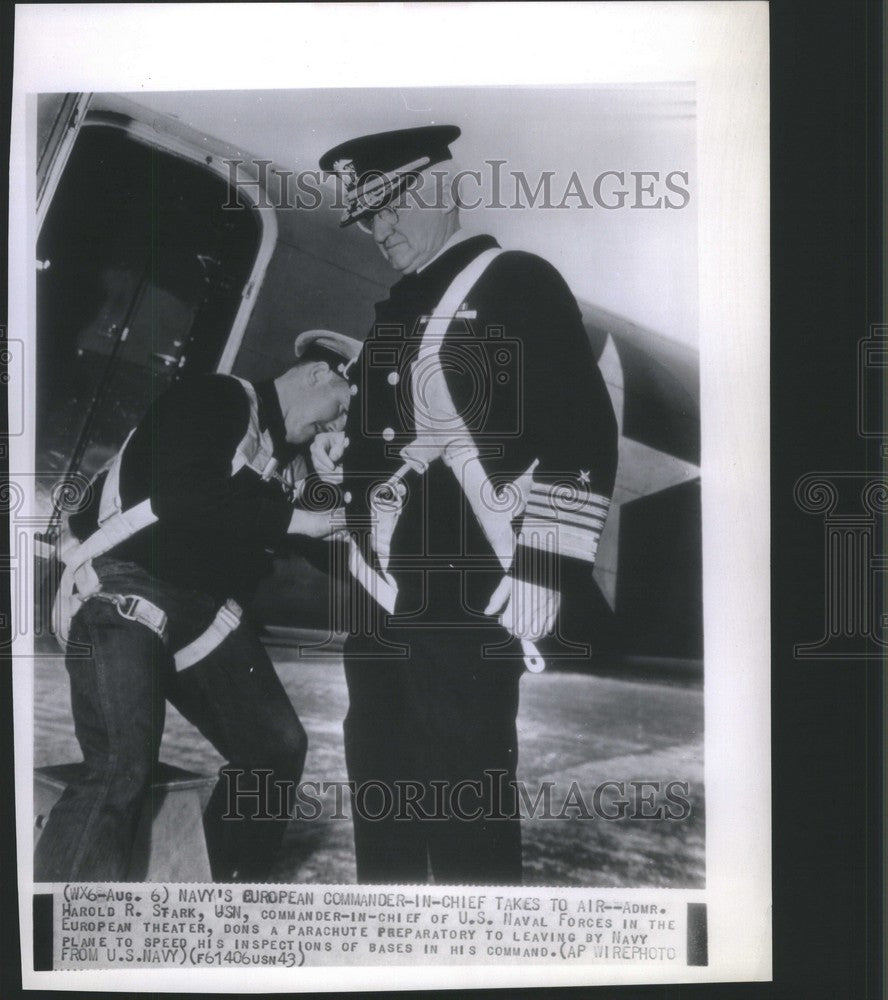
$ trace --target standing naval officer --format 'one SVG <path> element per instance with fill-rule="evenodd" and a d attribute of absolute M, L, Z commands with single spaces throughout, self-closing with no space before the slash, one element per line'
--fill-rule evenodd
<path fill-rule="evenodd" d="M 308 443 L 318 432 L 342 429 L 350 397 L 343 371 L 357 353 L 357 342 L 329 331 L 308 331 L 296 338 L 296 365 L 271 382 L 255 384 L 224 374 L 201 375 L 171 388 L 154 402 L 108 469 L 96 477 L 89 505 L 70 519 L 71 542 L 56 603 L 56 620 L 68 647 L 66 659 L 76 734 L 84 756 L 81 776 L 69 785 L 52 811 L 35 852 L 36 881 L 121 881 L 131 877 L 131 857 L 141 805 L 157 761 L 167 699 L 206 737 L 233 768 L 245 770 L 238 788 L 260 790 L 243 810 L 246 819 L 227 819 L 229 784 L 221 775 L 203 815 L 213 881 L 257 881 L 267 877 L 287 821 L 249 818 L 253 814 L 285 815 L 274 793 L 274 780 L 299 781 L 306 751 L 306 734 L 255 631 L 242 618 L 241 606 L 270 567 L 271 551 L 291 533 L 321 537 L 330 531 L 330 514 L 294 508 L 282 478 L 293 459 L 294 447 Z M 256 768 L 270 771 L 267 783 L 250 773 Z"/>
<path fill-rule="evenodd" d="M 518 754 L 516 722 L 522 664 L 540 670 L 548 641 L 556 650 L 570 647 L 557 628 L 562 598 L 581 598 L 591 587 L 591 573 L 615 478 L 617 433 L 612 406 L 585 333 L 577 303 L 555 268 L 534 254 L 502 251 L 493 237 L 463 233 L 455 193 L 444 189 L 432 167 L 451 158 L 449 146 L 461 133 L 455 126 L 432 126 L 366 136 L 343 143 L 321 157 L 321 169 L 337 176 L 346 196 L 341 226 L 358 225 L 401 277 L 380 304 L 352 377 L 356 392 L 344 434 L 321 434 L 311 449 L 318 472 L 341 481 L 350 541 L 349 563 L 365 617 L 352 628 L 344 650 L 350 703 L 344 727 L 347 764 L 354 787 L 353 816 L 359 882 L 450 882 L 515 884 L 521 881 L 522 855 L 515 780 Z"/>

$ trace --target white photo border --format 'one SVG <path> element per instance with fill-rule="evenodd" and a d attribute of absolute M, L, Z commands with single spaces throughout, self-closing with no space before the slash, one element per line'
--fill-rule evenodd
<path fill-rule="evenodd" d="M 602 984 L 768 980 L 771 976 L 769 417 L 769 197 L 768 8 L 765 2 L 683 3 L 405 5 L 17 5 L 10 168 L 10 337 L 34 329 L 33 180 L 27 169 L 26 101 L 37 92 L 256 89 L 313 87 L 566 85 L 693 80 L 697 85 L 699 262 L 705 661 L 706 889 L 709 921 L 709 966 L 665 971 L 643 966 L 335 968 L 31 972 L 31 857 L 19 852 L 19 887 L 23 977 L 25 988 L 253 991 L 561 986 Z M 30 845 L 32 808 L 31 661 L 26 656 L 13 662 L 18 844 Z M 33 465 L 34 366 L 25 357 L 25 381 L 11 387 L 10 404 L 26 406 L 25 434 L 10 440 L 10 471 Z M 429 59 L 429 38 L 435 52 L 452 52 L 454 58 Z M 26 637 L 16 640 L 15 654 L 29 652 Z"/>

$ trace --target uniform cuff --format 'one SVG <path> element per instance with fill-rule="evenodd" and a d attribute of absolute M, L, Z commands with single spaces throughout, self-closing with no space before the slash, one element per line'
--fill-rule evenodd
<path fill-rule="evenodd" d="M 545 553 L 594 563 L 600 537 L 604 527 L 610 504 L 609 498 L 580 487 L 533 482 L 518 537 L 519 545 Z"/>

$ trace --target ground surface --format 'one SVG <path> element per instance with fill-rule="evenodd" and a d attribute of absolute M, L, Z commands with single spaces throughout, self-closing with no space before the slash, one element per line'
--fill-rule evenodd
<path fill-rule="evenodd" d="M 701 688 L 564 673 L 548 672 L 523 676 L 519 725 L 520 757 L 519 776 L 534 799 L 542 782 L 554 782 L 551 813 L 561 812 L 573 781 L 594 815 L 593 791 L 605 782 L 681 781 L 690 783 L 690 815 L 681 820 L 577 818 L 578 809 L 564 810 L 569 818 L 530 818 L 523 823 L 525 882 L 550 885 L 703 887 L 704 875 L 703 704 Z M 298 658 L 294 650 L 277 650 L 272 653 L 282 680 L 308 733 L 310 742 L 303 781 L 346 780 L 341 725 L 348 702 L 341 662 L 336 659 L 310 660 Z M 283 882 L 349 883 L 355 880 L 350 820 L 343 817 L 291 823 L 273 879 Z M 71 721 L 67 676 L 61 661 L 37 659 L 35 685 L 35 766 L 81 760 Z M 211 773 L 224 763 L 214 749 L 169 705 L 161 759 L 199 773 Z M 619 789 L 607 786 L 598 811 L 617 812 Z M 659 805 L 679 811 L 659 796 L 655 805 L 633 804 L 629 808 L 647 814 Z"/>

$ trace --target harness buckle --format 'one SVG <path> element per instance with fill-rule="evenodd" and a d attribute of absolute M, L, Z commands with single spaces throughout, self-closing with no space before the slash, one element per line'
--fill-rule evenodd
<path fill-rule="evenodd" d="M 130 620 L 136 620 L 136 614 L 138 598 L 133 595 L 111 595 L 111 601 L 116 607 L 119 614 L 124 618 Z"/>
<path fill-rule="evenodd" d="M 144 598 L 134 595 L 96 595 L 107 598 L 116 608 L 119 615 L 127 620 L 134 621 L 145 626 L 159 636 L 162 640 L 166 640 L 167 624 L 168 620 L 167 615 L 163 610 Z"/>
<path fill-rule="evenodd" d="M 237 602 L 230 598 L 219 609 L 216 616 L 218 621 L 226 627 L 229 631 L 233 631 L 239 626 L 243 613 L 241 608 Z"/>

